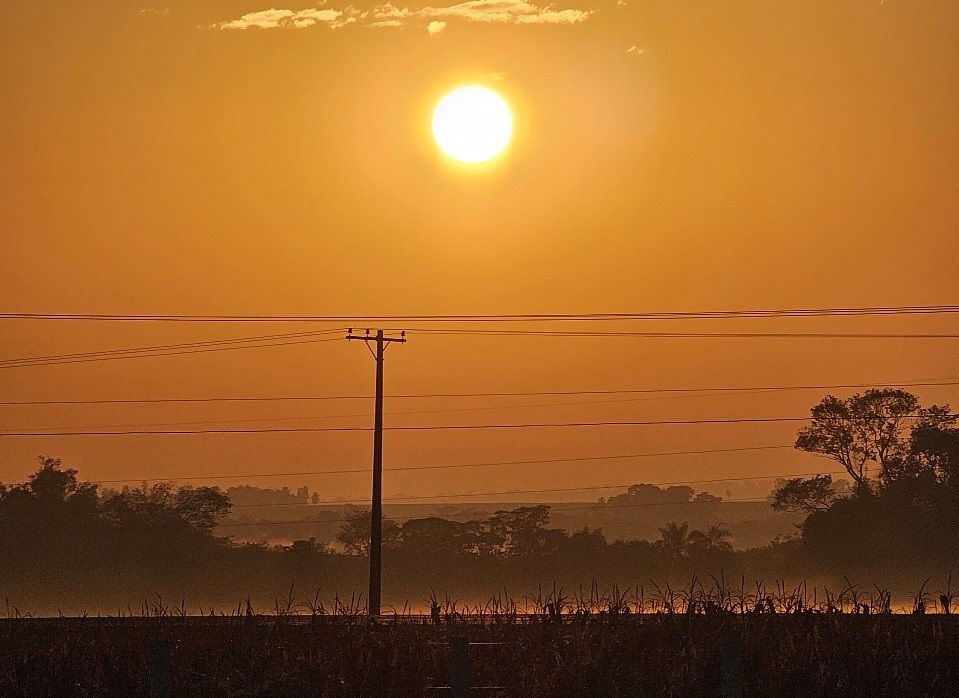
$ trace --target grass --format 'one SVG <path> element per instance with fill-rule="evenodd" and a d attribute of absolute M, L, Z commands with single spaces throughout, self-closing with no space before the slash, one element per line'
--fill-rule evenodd
<path fill-rule="evenodd" d="M 32 619 L 11 609 L 0 623 L 0 695 L 148 695 L 150 640 L 161 639 L 171 643 L 173 695 L 442 695 L 450 683 L 449 642 L 455 636 L 468 636 L 471 644 L 471 685 L 500 688 L 477 691 L 477 695 L 581 696 L 586 695 L 719 695 L 721 683 L 720 640 L 729 628 L 742 636 L 745 695 L 954 695 L 959 687 L 959 621 L 942 606 L 952 600 L 949 584 L 937 600 L 926 584 L 916 595 L 911 613 L 893 613 L 888 591 L 847 586 L 835 591 L 778 584 L 727 585 L 724 579 L 694 580 L 685 588 L 579 589 L 569 592 L 555 587 L 518 600 L 503 593 L 472 607 L 432 595 L 429 613 L 398 609 L 371 623 L 362 612 L 362 598 L 295 601 L 292 592 L 264 615 L 242 603 L 227 613 L 189 615 L 184 604 L 169 606 L 159 598 L 111 617 Z"/>

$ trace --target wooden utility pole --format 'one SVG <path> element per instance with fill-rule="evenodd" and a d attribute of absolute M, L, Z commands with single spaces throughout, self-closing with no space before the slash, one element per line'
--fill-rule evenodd
<path fill-rule="evenodd" d="M 353 335 L 353 329 L 349 329 L 346 340 L 363 340 L 374 355 L 376 367 L 374 426 L 372 477 L 371 529 L 369 550 L 370 562 L 368 605 L 368 616 L 373 617 L 379 615 L 381 606 L 382 548 L 382 456 L 384 351 L 390 342 L 406 343 L 405 331 L 398 337 L 386 337 L 383 330 L 377 330 L 375 336 L 371 336 L 369 329 L 365 330 L 365 335 Z M 375 350 L 369 345 L 375 341 Z"/>

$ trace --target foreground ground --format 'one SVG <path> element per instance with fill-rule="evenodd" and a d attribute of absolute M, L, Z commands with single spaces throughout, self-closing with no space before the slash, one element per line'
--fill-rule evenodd
<path fill-rule="evenodd" d="M 493 614 L 390 617 L 371 624 L 360 615 L 29 619 L 0 619 L 0 695 L 150 695 L 150 683 L 169 684 L 173 695 L 449 695 L 451 682 L 450 642 L 462 636 L 470 641 L 469 681 L 476 695 L 577 696 L 720 695 L 724 672 L 741 665 L 743 695 L 825 696 L 830 695 L 955 695 L 959 685 L 959 622 L 955 616 L 829 613 L 662 613 L 658 614 L 584 613 L 561 616 L 516 614 L 508 611 Z"/>

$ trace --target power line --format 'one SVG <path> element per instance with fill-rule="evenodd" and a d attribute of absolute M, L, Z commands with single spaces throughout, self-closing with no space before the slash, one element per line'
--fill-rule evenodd
<path fill-rule="evenodd" d="M 386 414 L 398 416 L 409 415 L 454 413 L 540 408 L 569 407 L 588 405 L 612 405 L 642 401 L 749 394 L 768 392 L 767 388 L 754 390 L 726 391 L 710 394 L 691 394 L 665 395 L 599 400 L 508 405 L 479 406 L 420 410 L 401 410 L 385 412 Z M 82 430 L 107 429 L 126 429 L 146 427 L 196 426 L 214 424 L 229 424 L 302 421 L 367 417 L 367 412 L 346 414 L 273 417 L 242 418 L 193 421 L 87 425 L 61 428 Z M 61 427 L 24 427 L 19 429 L 15 428 L 7 428 L 9 432 L 54 430 Z M 926 383 L 922 385 L 959 385 L 959 381 L 952 383 Z"/>
<path fill-rule="evenodd" d="M 826 339 L 954 339 L 959 338 L 959 333 L 855 333 L 801 332 L 667 332 L 633 331 L 606 332 L 584 331 L 489 330 L 455 329 L 446 330 L 411 329 L 407 332 L 424 335 L 447 336 L 567 337 L 654 338 L 797 338 Z"/>
<path fill-rule="evenodd" d="M 779 417 L 775 418 L 740 418 L 685 420 L 609 421 L 552 423 L 538 423 L 404 426 L 384 427 L 387 431 L 410 431 L 476 430 L 499 429 L 508 430 L 542 428 L 613 427 L 620 426 L 654 426 L 765 423 L 782 423 L 810 421 L 813 417 Z M 96 436 L 149 435 L 230 434 L 287 433 L 350 432 L 371 432 L 372 427 L 294 427 L 288 428 L 236 429 L 159 430 L 73 431 L 10 431 L 0 432 L 0 437 Z M 900 415 L 901 418 L 921 418 L 928 415 Z M 947 414 L 942 417 L 957 418 L 959 414 Z"/>
<path fill-rule="evenodd" d="M 727 393 L 742 394 L 764 392 L 891 387 L 927 387 L 959 385 L 959 378 L 949 377 L 911 381 L 835 384 L 821 384 L 761 386 L 676 388 L 622 389 L 559 391 L 477 392 L 390 394 L 389 399 L 467 398 L 482 397 L 527 397 L 550 396 L 617 395 L 676 393 L 683 397 L 690 393 L 694 397 L 702 397 L 697 393 Z M 372 400 L 373 395 L 303 395 L 299 396 L 250 396 L 216 397 L 160 398 L 45 400 L 0 401 L 0 406 L 140 404 L 167 404 L 190 403 L 313 401 L 356 400 Z M 586 403 L 555 403 L 560 404 L 590 404 Z"/>
<path fill-rule="evenodd" d="M 565 463 L 691 455 L 698 455 L 780 449 L 792 449 L 793 444 L 779 445 L 659 452 L 651 452 L 577 457 L 554 459 L 535 459 L 421 466 L 404 466 L 385 468 L 384 472 L 391 472 L 488 467 L 512 465 L 524 465 Z M 179 481 L 197 481 L 312 476 L 340 474 L 369 473 L 369 468 L 258 474 L 232 475 L 215 475 L 180 477 L 95 480 L 98 484 L 116 484 Z"/>
<path fill-rule="evenodd" d="M 327 336 L 340 330 L 319 330 L 308 332 L 267 335 L 177 344 L 106 350 L 71 354 L 18 358 L 14 359 L 0 360 L 0 369 L 112 360 L 156 357 L 244 349 L 260 348 L 332 341 L 340 338 Z"/>
<path fill-rule="evenodd" d="M 60 355 L 14 358 L 0 361 L 0 369 L 19 368 L 142 358 L 160 357 L 234 350 L 278 347 L 331 341 L 335 338 L 317 338 L 338 331 L 338 329 L 280 335 L 268 335 L 182 344 L 129 348 Z M 666 332 L 606 332 L 507 330 L 439 330 L 419 329 L 408 332 L 436 336 L 574 337 L 610 338 L 723 338 L 866 339 L 958 339 L 959 333 L 841 333 L 807 332 L 799 333 L 777 332 L 722 333 Z"/>
<path fill-rule="evenodd" d="M 712 319 L 853 316 L 920 315 L 959 313 L 959 305 L 916 305 L 908 306 L 848 307 L 695 311 L 596 313 L 462 314 L 303 315 L 177 314 L 116 314 L 94 313 L 0 313 L 0 320 L 91 321 L 140 322 L 330 322 L 344 323 L 425 321 L 436 322 L 502 322 L 597 321 L 694 319 Z"/>

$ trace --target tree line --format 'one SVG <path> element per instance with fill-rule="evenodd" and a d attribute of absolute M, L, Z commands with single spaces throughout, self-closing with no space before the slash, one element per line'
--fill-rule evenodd
<path fill-rule="evenodd" d="M 959 526 L 959 430 L 948 406 L 922 407 L 917 398 L 904 390 L 870 390 L 842 400 L 829 395 L 813 408 L 810 423 L 797 434 L 796 447 L 838 462 L 849 477 L 843 481 L 826 474 L 781 482 L 771 495 L 772 508 L 807 514 L 794 537 L 751 550 L 732 550 L 730 529 L 720 521 L 695 531 L 684 521 L 664 521 L 655 540 L 607 540 L 601 529 L 566 530 L 551 526 L 549 505 L 506 508 L 482 519 L 458 522 L 432 516 L 399 522 L 384 520 L 384 564 L 387 592 L 414 596 L 427 588 L 494 589 L 505 585 L 596 580 L 623 587 L 642 579 L 688 581 L 690 574 L 732 574 L 758 578 L 866 575 L 914 575 L 951 572 L 959 561 L 959 542 L 953 533 Z M 176 487 L 167 482 L 112 490 L 79 480 L 77 472 L 51 457 L 41 457 L 38 470 L 22 484 L 0 485 L 0 593 L 18 598 L 134 599 L 156 593 L 224 599 L 281 593 L 292 583 L 302 590 L 324 588 L 337 593 L 364 588 L 370 524 L 369 511 L 353 508 L 338 532 L 336 548 L 309 538 L 280 546 L 239 543 L 220 535 L 217 525 L 230 513 L 231 499 L 216 487 Z M 719 499 L 687 488 L 637 484 L 609 501 L 685 503 Z"/>

